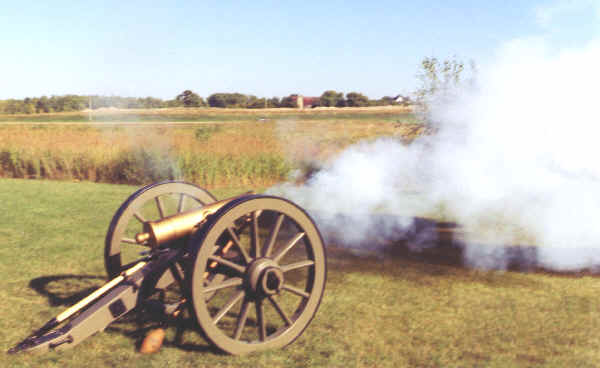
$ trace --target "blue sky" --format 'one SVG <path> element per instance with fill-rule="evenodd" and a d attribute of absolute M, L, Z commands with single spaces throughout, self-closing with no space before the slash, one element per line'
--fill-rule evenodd
<path fill-rule="evenodd" d="M 101 1 L 58 1 L 2 2 L 0 9 L 0 99 L 47 95 L 90 94 L 172 98 L 185 89 L 191 89 L 205 97 L 213 92 L 238 92 L 260 96 L 283 96 L 296 93 L 312 96 L 329 89 L 345 92 L 359 91 L 373 98 L 414 91 L 418 84 L 416 77 L 420 60 L 426 57 L 473 59 L 478 63 L 487 63 L 502 44 L 519 37 L 540 36 L 549 38 L 554 44 L 568 47 L 589 41 L 600 35 L 600 0 L 486 1 L 325 1 L 176 1 L 162 2 L 105 0 Z"/>

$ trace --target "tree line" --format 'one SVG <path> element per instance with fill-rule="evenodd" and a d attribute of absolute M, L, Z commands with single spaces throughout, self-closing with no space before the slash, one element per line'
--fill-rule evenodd
<path fill-rule="evenodd" d="M 47 96 L 19 99 L 0 100 L 0 113 L 9 114 L 25 114 L 80 111 L 87 109 L 111 108 L 134 109 L 182 107 L 247 108 L 251 109 L 293 107 L 297 107 L 298 95 L 294 94 L 284 97 L 260 98 L 256 96 L 237 93 L 213 93 L 205 99 L 191 90 L 185 90 L 170 101 L 152 97 L 139 98 L 135 97 L 105 96 L 96 95 L 86 96 L 79 95 Z M 322 106 L 327 107 L 355 107 L 411 104 L 410 98 L 397 99 L 399 97 L 387 96 L 377 100 L 373 100 L 358 92 L 345 93 L 329 90 L 322 93 L 320 97 L 310 99 L 309 106 L 314 107 Z"/>
<path fill-rule="evenodd" d="M 178 102 L 173 100 L 164 100 L 152 97 L 139 98 L 131 97 L 109 96 L 98 96 L 64 95 L 47 97 L 47 96 L 19 99 L 14 99 L 0 100 L 0 113 L 11 114 L 22 114 L 43 113 L 79 111 L 90 108 L 94 109 L 111 107 L 118 108 L 150 108 L 173 107 L 180 106 Z"/>

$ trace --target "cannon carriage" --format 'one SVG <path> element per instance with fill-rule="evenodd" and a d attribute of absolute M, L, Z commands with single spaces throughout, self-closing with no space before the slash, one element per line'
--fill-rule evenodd
<path fill-rule="evenodd" d="M 300 336 L 316 314 L 323 295 L 326 279 L 326 257 L 322 238 L 313 220 L 302 208 L 283 198 L 248 193 L 219 201 L 207 191 L 192 184 L 176 181 L 168 181 L 148 185 L 135 192 L 122 204 L 113 217 L 106 235 L 104 256 L 109 282 L 50 321 L 8 352 L 59 350 L 74 346 L 134 309 L 151 305 L 155 310 L 157 305 L 167 315 L 176 316 L 185 310 L 192 316 L 200 333 L 214 346 L 228 354 L 241 354 L 284 347 Z"/>

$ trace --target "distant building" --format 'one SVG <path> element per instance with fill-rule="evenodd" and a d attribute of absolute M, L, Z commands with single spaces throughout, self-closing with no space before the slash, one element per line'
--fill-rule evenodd
<path fill-rule="evenodd" d="M 394 99 L 394 102 L 400 104 L 402 104 L 406 102 L 407 100 L 407 98 L 401 95 L 397 95 Z"/>
<path fill-rule="evenodd" d="M 412 104 L 412 102 L 411 98 L 407 96 L 398 95 L 393 99 L 394 103 L 401 105 L 408 105 Z"/>
<path fill-rule="evenodd" d="M 320 102 L 320 97 L 307 97 L 300 95 L 293 95 L 292 98 L 296 104 L 297 107 L 301 109 L 304 108 L 310 108 L 319 106 Z"/>

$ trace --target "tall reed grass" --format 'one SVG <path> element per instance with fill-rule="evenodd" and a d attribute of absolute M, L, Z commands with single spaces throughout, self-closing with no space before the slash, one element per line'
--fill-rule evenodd
<path fill-rule="evenodd" d="M 0 127 L 0 176 L 18 178 L 81 180 L 116 183 L 141 184 L 164 179 L 179 179 L 188 180 L 208 187 L 229 186 L 233 184 L 256 184 L 267 185 L 285 179 L 292 167 L 268 130 L 254 130 L 250 127 L 210 128 L 197 128 L 125 127 L 96 128 L 65 126 L 60 127 L 50 126 L 37 127 L 17 126 Z"/>
<path fill-rule="evenodd" d="M 376 120 L 322 121 L 300 121 L 293 119 L 285 119 L 278 121 L 211 124 L 185 126 L 132 124 L 126 125 L 24 125 L 0 124 L 0 177 L 71 180 L 132 184 L 142 184 L 165 179 L 180 179 L 190 181 L 209 188 L 254 185 L 267 186 L 287 179 L 291 171 L 315 160 L 325 160 L 345 147 L 362 139 L 393 135 L 398 132 L 397 123 Z"/>
<path fill-rule="evenodd" d="M 98 182 L 140 184 L 167 179 L 182 179 L 194 182 L 207 187 L 229 186 L 233 184 L 245 185 L 250 184 L 269 184 L 286 179 L 291 167 L 281 155 L 261 153 L 250 156 L 241 156 L 214 154 L 202 155 L 190 153 L 183 153 L 177 156 L 166 155 L 160 152 L 139 148 L 121 151 L 112 157 L 101 159 L 85 153 L 43 151 L 45 152 L 32 152 L 24 149 L 2 148 L 0 152 L 0 177 L 69 180 L 84 180 Z"/>

